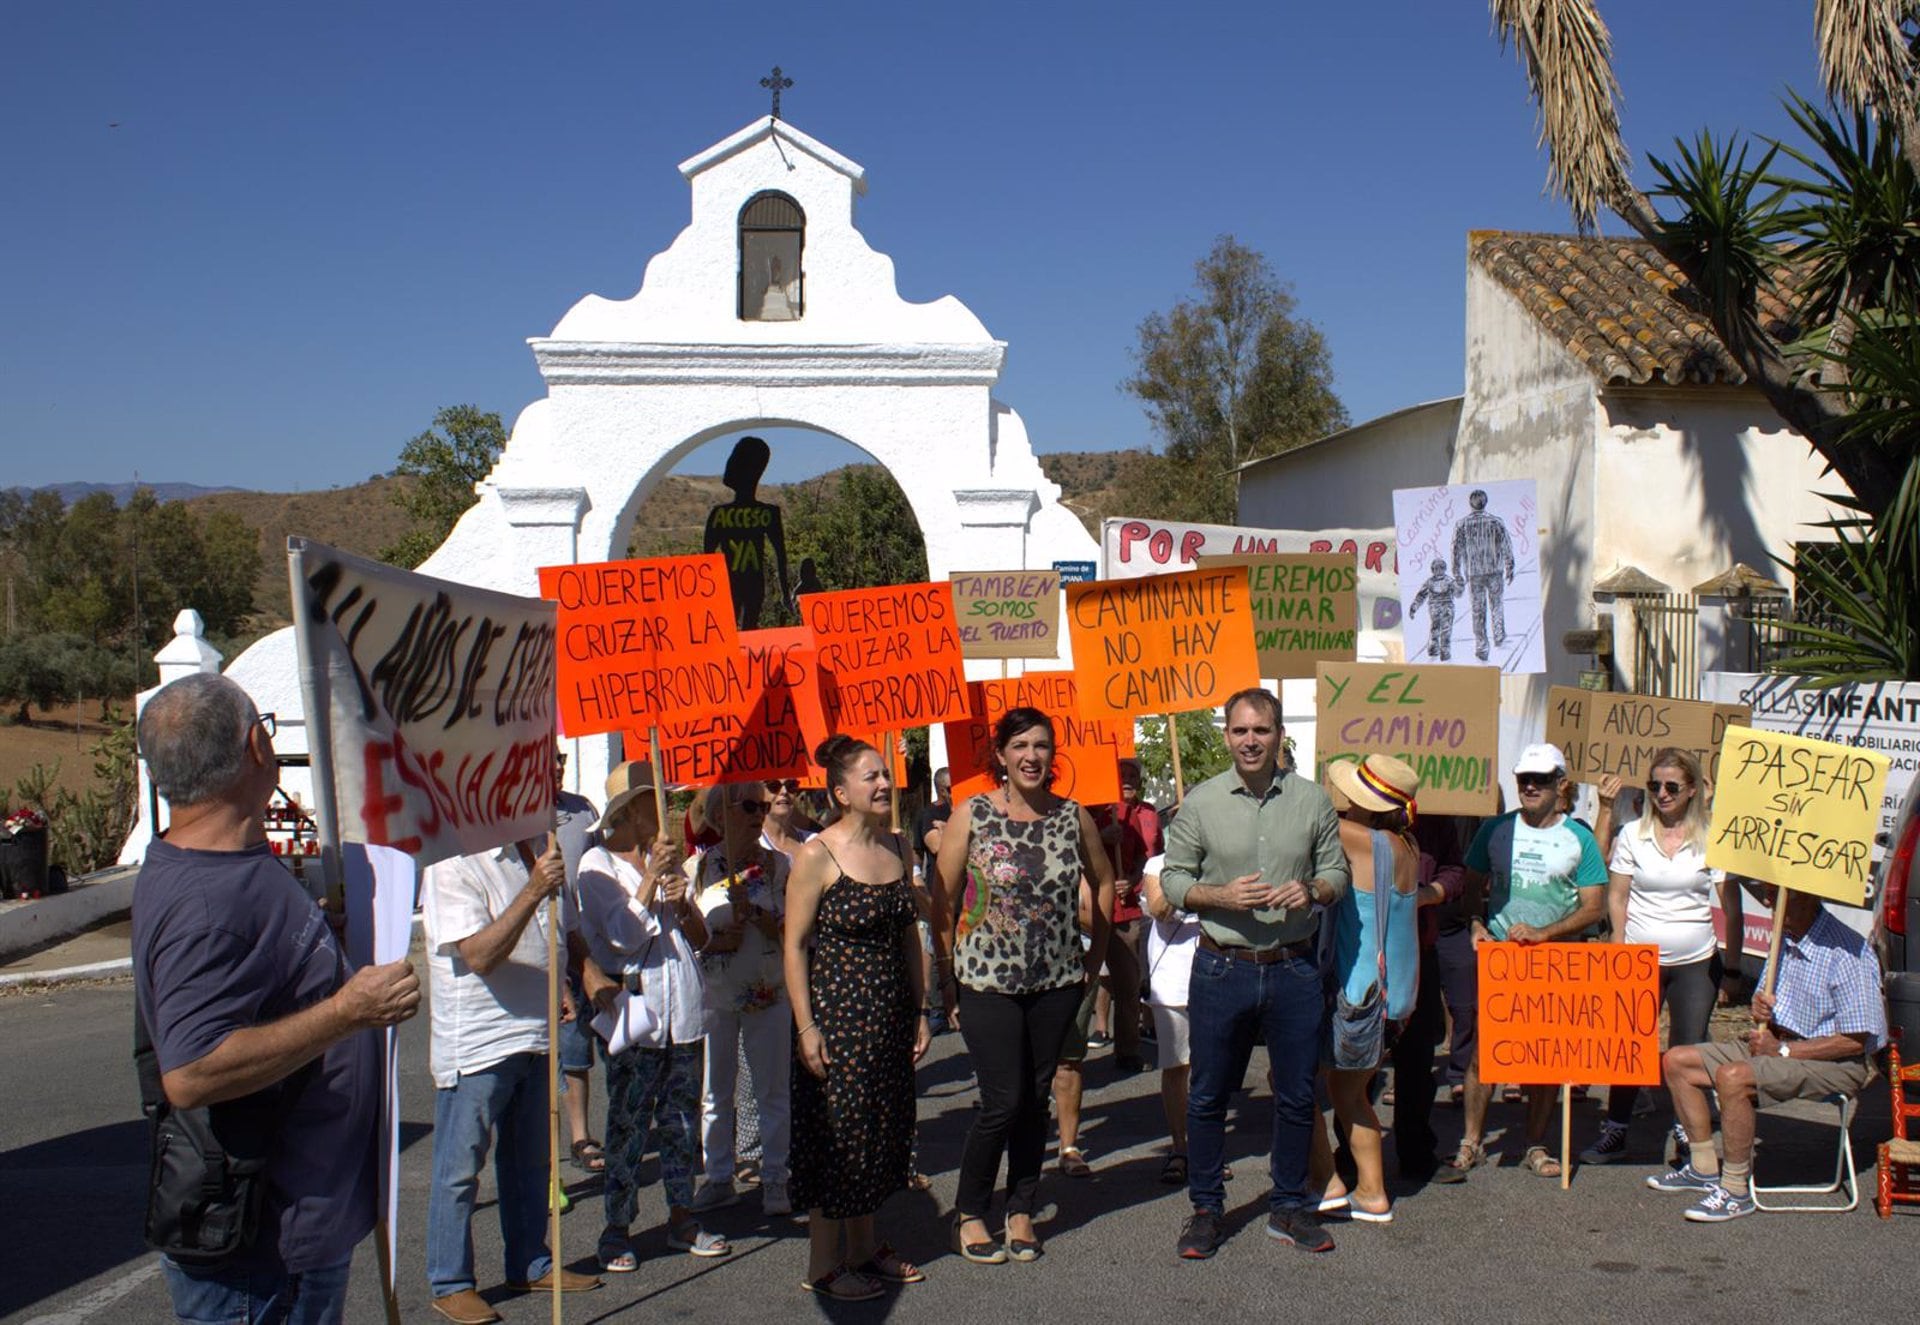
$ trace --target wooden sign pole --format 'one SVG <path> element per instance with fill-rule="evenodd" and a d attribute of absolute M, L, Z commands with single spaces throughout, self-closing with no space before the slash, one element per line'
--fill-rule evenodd
<path fill-rule="evenodd" d="M 1168 713 L 1165 717 L 1167 729 L 1176 806 L 1184 803 L 1184 781 L 1176 714 Z"/>
<path fill-rule="evenodd" d="M 657 725 L 649 725 L 649 751 L 653 777 L 657 830 L 659 837 L 664 839 L 667 834 L 667 810 L 661 752 Z"/>
<path fill-rule="evenodd" d="M 895 762 L 894 757 L 896 734 L 890 730 L 882 734 L 882 756 L 890 780 L 893 775 Z M 900 830 L 900 788 L 896 786 L 890 800 L 890 830 L 897 835 Z"/>
<path fill-rule="evenodd" d="M 1786 886 L 1776 885 L 1776 894 L 1772 917 L 1772 928 L 1769 940 L 1765 974 L 1764 992 L 1771 998 L 1777 984 L 1779 959 L 1789 890 Z"/>
<path fill-rule="evenodd" d="M 1571 1167 L 1571 1110 L 1573 1089 L 1572 1085 L 1562 1085 L 1561 1093 L 1560 1189 L 1566 1190 L 1570 1187 Z"/>

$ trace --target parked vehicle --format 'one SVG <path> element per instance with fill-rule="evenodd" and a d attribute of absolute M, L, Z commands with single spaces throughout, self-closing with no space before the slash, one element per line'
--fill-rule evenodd
<path fill-rule="evenodd" d="M 1920 777 L 1909 787 L 1874 884 L 1878 904 L 1874 936 L 1882 965 L 1890 1031 L 1899 1036 L 1905 1055 L 1920 1054 Z"/>

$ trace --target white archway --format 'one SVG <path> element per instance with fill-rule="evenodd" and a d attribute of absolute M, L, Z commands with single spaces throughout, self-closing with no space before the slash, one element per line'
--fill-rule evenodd
<path fill-rule="evenodd" d="M 1042 472 L 1018 415 L 991 395 L 1007 349 L 952 295 L 921 305 L 900 299 L 890 259 L 870 248 L 853 223 L 854 200 L 867 189 L 864 169 L 782 121 L 766 117 L 681 164 L 692 193 L 692 219 L 669 247 L 649 261 L 640 290 L 626 301 L 586 296 L 544 337 L 529 342 L 549 392 L 520 413 L 499 463 L 479 488 L 480 499 L 421 570 L 444 578 L 524 594 L 536 593 L 539 565 L 620 558 L 639 505 L 681 456 L 714 437 L 753 428 L 798 427 L 829 434 L 868 454 L 898 481 L 920 525 L 935 579 L 957 569 L 1044 568 L 1059 560 L 1097 560 L 1097 546 Z M 803 218 L 799 279 L 773 266 L 794 296 L 776 318 L 745 317 L 743 208 L 768 192 L 790 198 Z M 228 671 L 257 695 L 270 694 L 287 730 L 299 687 L 290 672 L 290 630 L 250 648 Z M 582 741 L 569 780 L 597 796 L 611 744 Z"/>

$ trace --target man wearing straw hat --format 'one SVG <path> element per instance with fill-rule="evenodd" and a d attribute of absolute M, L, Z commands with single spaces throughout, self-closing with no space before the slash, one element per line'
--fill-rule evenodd
<path fill-rule="evenodd" d="M 567 882 L 564 854 L 556 844 L 535 857 L 536 843 L 520 843 L 430 865 L 423 874 L 422 913 L 428 948 L 432 1015 L 431 1064 L 436 1090 L 433 1163 L 426 1256 L 435 1312 L 460 1325 L 481 1325 L 502 1319 L 476 1291 L 470 1226 L 481 1164 L 493 1144 L 508 1287 L 550 1293 L 557 1273 L 562 1291 L 597 1289 L 600 1280 L 555 1267 L 546 1240 L 549 1180 L 547 900 Z"/>

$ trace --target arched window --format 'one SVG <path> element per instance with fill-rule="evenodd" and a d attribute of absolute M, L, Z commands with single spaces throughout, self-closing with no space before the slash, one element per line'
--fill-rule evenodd
<path fill-rule="evenodd" d="M 757 194 L 743 206 L 739 218 L 738 316 L 741 320 L 764 321 L 798 320 L 804 312 L 804 277 L 802 268 L 805 216 L 798 204 L 785 194 L 769 191 Z"/>

